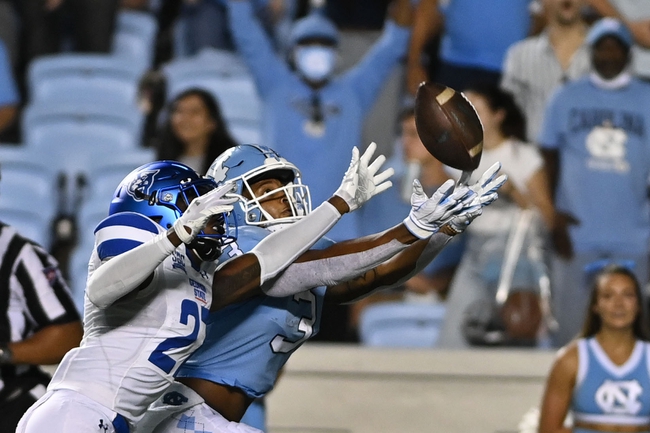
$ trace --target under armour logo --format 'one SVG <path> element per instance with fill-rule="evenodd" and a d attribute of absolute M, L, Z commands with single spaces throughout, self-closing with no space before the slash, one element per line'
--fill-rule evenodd
<path fill-rule="evenodd" d="M 605 413 L 612 414 L 629 414 L 633 415 L 638 413 L 642 409 L 642 404 L 638 400 L 641 395 L 643 390 L 637 380 L 621 381 L 617 381 L 605 380 L 603 384 L 596 390 L 595 398 L 598 405 Z"/>
<path fill-rule="evenodd" d="M 103 419 L 100 419 L 100 421 L 98 427 L 104 431 L 105 433 L 108 429 L 109 427 L 106 423 L 105 425 Z"/>
<path fill-rule="evenodd" d="M 179 392 L 174 391 L 168 393 L 163 396 L 163 403 L 169 405 L 178 406 L 188 401 L 188 400 L 189 399 Z"/>

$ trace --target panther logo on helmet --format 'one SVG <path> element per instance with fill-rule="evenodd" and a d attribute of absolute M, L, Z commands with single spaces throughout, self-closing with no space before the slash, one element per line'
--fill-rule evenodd
<path fill-rule="evenodd" d="M 127 188 L 127 194 L 133 197 L 136 201 L 140 201 L 148 199 L 150 192 L 151 187 L 154 183 L 155 177 L 159 170 L 144 170 L 136 175 L 138 176 L 130 182 Z"/>

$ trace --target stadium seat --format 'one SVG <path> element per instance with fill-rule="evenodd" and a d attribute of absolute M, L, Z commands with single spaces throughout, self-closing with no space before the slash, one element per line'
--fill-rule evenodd
<path fill-rule="evenodd" d="M 361 343 L 366 346 L 383 347 L 418 348 L 431 348 L 435 347 L 444 318 L 445 308 L 444 304 L 434 303 L 420 303 L 386 302 L 373 304 L 364 308 L 361 312 L 359 330 Z"/>
<path fill-rule="evenodd" d="M 117 15 L 116 20 L 116 26 L 113 38 L 113 46 L 112 50 L 114 55 L 127 59 L 134 62 L 141 62 L 143 65 L 143 70 L 149 69 L 153 62 L 155 42 L 157 30 L 157 22 L 155 18 L 151 13 L 132 10 L 120 10 Z"/>
<path fill-rule="evenodd" d="M 10 202 L 6 204 L 7 200 L 0 200 L 0 221 L 1 221 L 15 228 L 21 235 L 38 243 L 46 249 L 49 249 L 51 244 L 51 221 L 46 217 L 37 211 L 12 207 Z"/>
<path fill-rule="evenodd" d="M 261 112 L 261 105 L 252 77 L 240 58 L 235 54 L 227 51 L 207 49 L 192 57 L 172 61 L 162 69 L 167 79 L 167 95 L 170 100 L 183 91 L 193 87 L 197 87 L 207 90 L 217 98 L 222 110 L 223 115 L 229 123 L 235 120 L 242 120 L 259 123 Z"/>
<path fill-rule="evenodd" d="M 97 104 L 86 102 L 42 102 L 28 106 L 23 116 L 22 125 L 24 142 L 28 148 L 41 149 L 62 145 L 61 151 L 65 150 L 66 142 L 82 143 L 90 149 L 111 150 L 128 150 L 138 148 L 141 139 L 144 117 L 137 107 L 129 105 L 107 103 Z"/>
<path fill-rule="evenodd" d="M 49 225 L 57 210 L 57 192 L 56 185 L 57 173 L 51 166 L 41 161 L 30 152 L 21 146 L 11 146 L 1 145 L 0 150 L 0 214 L 11 220 L 6 222 L 18 223 L 17 228 L 26 235 L 38 231 L 36 240 L 44 243 L 45 247 L 49 241 Z M 40 230 L 34 230 L 36 225 L 40 226 Z M 20 220 L 23 215 L 26 221 Z"/>
<path fill-rule="evenodd" d="M 28 72 L 28 89 L 30 103 L 49 101 L 66 102 L 64 101 L 80 102 L 84 101 L 99 104 L 119 102 L 125 105 L 135 105 L 137 92 L 138 82 L 144 71 L 140 62 L 134 62 L 130 59 L 111 55 L 93 54 L 59 54 L 48 56 L 39 57 L 30 64 Z"/>

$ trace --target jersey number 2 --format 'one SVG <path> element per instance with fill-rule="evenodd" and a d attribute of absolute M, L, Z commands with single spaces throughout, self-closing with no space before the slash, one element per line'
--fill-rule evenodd
<path fill-rule="evenodd" d="M 175 359 L 163 352 L 173 349 L 185 347 L 189 346 L 194 343 L 197 339 L 200 328 L 200 324 L 203 316 L 199 310 L 199 306 L 191 300 L 185 299 L 181 305 L 181 312 L 180 323 L 184 325 L 188 325 L 188 317 L 194 317 L 194 327 L 191 333 L 187 336 L 173 337 L 168 338 L 161 342 L 151 354 L 148 359 L 152 363 L 168 374 L 172 371 L 176 363 Z"/>

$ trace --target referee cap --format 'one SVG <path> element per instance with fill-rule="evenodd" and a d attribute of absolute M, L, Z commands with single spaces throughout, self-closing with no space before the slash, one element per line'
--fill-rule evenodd
<path fill-rule="evenodd" d="M 587 43 L 591 46 L 595 45 L 600 39 L 606 36 L 613 36 L 620 40 L 625 45 L 629 48 L 634 44 L 634 41 L 631 33 L 627 27 L 618 19 L 607 17 L 600 20 L 593 24 L 586 38 Z"/>

